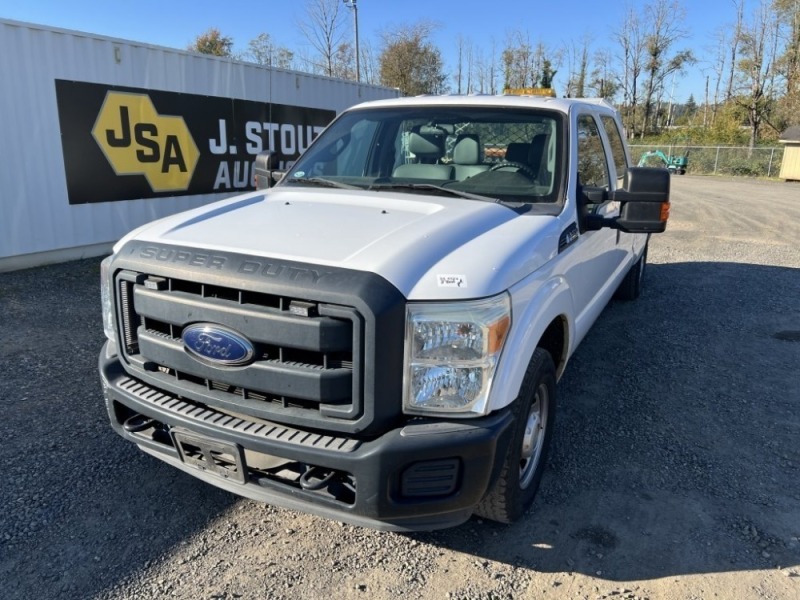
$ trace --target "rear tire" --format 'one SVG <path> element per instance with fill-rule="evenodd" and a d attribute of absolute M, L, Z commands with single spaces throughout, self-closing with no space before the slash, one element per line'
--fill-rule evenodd
<path fill-rule="evenodd" d="M 646 267 L 648 245 L 646 244 L 642 255 L 636 263 L 631 267 L 615 293 L 615 298 L 624 301 L 631 301 L 636 299 L 640 296 L 643 284 L 643 280 Z"/>
<path fill-rule="evenodd" d="M 544 470 L 553 428 L 556 404 L 555 368 L 550 354 L 541 348 L 536 348 L 523 380 L 519 396 L 512 405 L 512 412 L 514 416 L 512 440 L 504 460 L 500 476 L 475 509 L 475 514 L 501 523 L 511 523 L 519 519 L 532 504 Z"/>

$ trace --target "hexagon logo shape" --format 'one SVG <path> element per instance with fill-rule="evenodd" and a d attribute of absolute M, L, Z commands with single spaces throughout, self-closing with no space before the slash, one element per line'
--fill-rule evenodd
<path fill-rule="evenodd" d="M 153 192 L 184 191 L 189 187 L 200 153 L 183 118 L 179 116 L 159 115 L 148 95 L 109 91 L 92 130 L 92 135 L 117 175 L 144 175 Z"/>

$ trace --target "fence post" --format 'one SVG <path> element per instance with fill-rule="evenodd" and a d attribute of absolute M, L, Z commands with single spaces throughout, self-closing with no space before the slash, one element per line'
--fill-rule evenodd
<path fill-rule="evenodd" d="M 714 169 L 713 174 L 716 174 L 717 172 L 718 161 L 719 157 L 720 148 L 721 147 L 717 146 L 717 150 L 716 155 Z"/>
<path fill-rule="evenodd" d="M 775 150 L 775 148 L 772 148 L 769 164 L 767 178 L 771 177 L 771 168 L 773 161 Z"/>

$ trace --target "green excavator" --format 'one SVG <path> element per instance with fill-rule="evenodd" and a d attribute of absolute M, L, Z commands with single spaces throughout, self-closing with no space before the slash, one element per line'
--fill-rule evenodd
<path fill-rule="evenodd" d="M 641 157 L 638 166 L 643 167 L 648 166 L 648 163 L 651 158 L 660 160 L 671 173 L 682 175 L 686 173 L 688 162 L 688 150 L 682 155 L 668 155 L 659 150 L 645 152 Z"/>

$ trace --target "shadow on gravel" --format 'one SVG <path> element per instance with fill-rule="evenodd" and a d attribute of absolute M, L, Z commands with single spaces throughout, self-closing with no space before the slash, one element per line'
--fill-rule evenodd
<path fill-rule="evenodd" d="M 3 598 L 89 598 L 144 570 L 182 541 L 204 531 L 210 523 L 236 501 L 235 497 L 180 473 L 141 453 L 110 430 L 97 374 L 97 358 L 103 341 L 99 308 L 99 260 L 86 260 L 0 275 L 0 438 L 3 442 L 0 464 L 3 482 L 0 491 L 0 578 Z"/>
<path fill-rule="evenodd" d="M 522 521 L 509 527 L 475 519 L 456 529 L 414 536 L 424 542 L 539 572 L 575 572 L 622 582 L 684 575 L 798 566 L 800 562 L 800 390 L 798 378 L 800 317 L 800 269 L 745 264 L 700 262 L 648 265 L 644 295 L 635 303 L 611 303 L 575 354 L 559 386 L 559 404 L 553 452 L 534 507 Z"/>
<path fill-rule="evenodd" d="M 413 536 L 421 541 L 526 569 L 553 573 L 575 571 L 614 580 L 642 580 L 676 575 L 796 565 L 800 562 L 800 464 L 797 366 L 800 362 L 800 344 L 788 332 L 800 330 L 800 270 L 741 264 L 685 263 L 649 266 L 645 295 L 635 304 L 612 303 L 577 351 L 559 388 L 560 398 L 555 447 L 533 512 L 512 528 L 474 520 L 456 529 Z M 142 454 L 111 431 L 103 405 L 96 365 L 101 342 L 97 259 L 0 275 L 0 437 L 4 444 L 0 459 L 4 483 L 0 488 L 0 572 L 4 598 L 90 598 L 132 579 L 191 538 L 199 553 L 215 552 L 209 529 L 230 525 L 211 523 L 235 503 L 235 497 L 196 480 Z"/>

